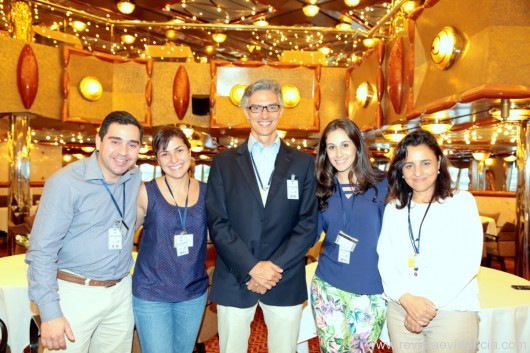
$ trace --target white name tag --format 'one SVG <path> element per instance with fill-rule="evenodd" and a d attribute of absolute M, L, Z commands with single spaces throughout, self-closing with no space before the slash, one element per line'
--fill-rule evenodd
<path fill-rule="evenodd" d="M 339 247 L 338 260 L 341 263 L 349 264 L 350 262 L 350 256 L 351 252 L 348 250 L 344 249 L 341 247 Z"/>
<path fill-rule="evenodd" d="M 295 178 L 294 174 L 293 173 L 290 180 L 287 180 L 287 198 L 289 199 L 298 200 L 299 198 L 298 180 L 293 179 Z"/>
<path fill-rule="evenodd" d="M 111 250 L 121 250 L 123 245 L 122 239 L 123 239 L 122 233 L 121 233 L 119 228 L 115 227 L 113 227 L 108 230 L 108 249 Z"/>

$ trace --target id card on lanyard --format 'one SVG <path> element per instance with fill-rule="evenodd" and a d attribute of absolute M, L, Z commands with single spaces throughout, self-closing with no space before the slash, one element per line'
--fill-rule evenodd
<path fill-rule="evenodd" d="M 108 229 L 108 250 L 121 250 L 123 247 L 123 240 L 126 238 L 129 228 L 124 220 L 124 215 L 126 204 L 125 183 L 122 184 L 123 188 L 123 213 L 120 209 L 116 200 L 110 190 L 106 182 L 101 178 L 101 182 L 112 199 L 113 203 L 119 214 L 120 218 L 115 220 L 111 228 Z"/>
<path fill-rule="evenodd" d="M 177 256 L 181 256 L 189 254 L 189 248 L 193 247 L 194 244 L 193 239 L 193 234 L 186 231 L 186 227 L 188 206 L 189 191 L 191 180 L 190 178 L 188 181 L 187 193 L 186 197 L 184 209 L 184 216 L 180 213 L 180 208 L 177 203 L 171 188 L 166 178 L 164 178 L 165 182 L 170 194 L 173 199 L 175 203 L 182 228 L 182 233 L 174 235 L 174 247 L 177 253 Z"/>

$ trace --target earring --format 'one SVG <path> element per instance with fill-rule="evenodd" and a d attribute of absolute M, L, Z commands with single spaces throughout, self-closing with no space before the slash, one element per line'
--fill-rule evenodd
<path fill-rule="evenodd" d="M 440 170 L 439 171 L 438 169 L 437 174 L 440 174 Z"/>
<path fill-rule="evenodd" d="M 402 175 L 403 180 L 404 179 L 404 175 Z"/>

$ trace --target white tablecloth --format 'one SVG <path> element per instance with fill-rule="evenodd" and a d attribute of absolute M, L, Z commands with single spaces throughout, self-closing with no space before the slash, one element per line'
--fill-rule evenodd
<path fill-rule="evenodd" d="M 498 233 L 497 225 L 495 219 L 491 218 L 492 217 L 480 216 L 482 222 L 488 224 L 486 232 L 488 234 L 497 235 Z"/>
<path fill-rule="evenodd" d="M 11 353 L 19 353 L 23 352 L 24 348 L 29 345 L 29 333 L 30 323 L 33 315 L 38 314 L 38 307 L 29 301 L 27 283 L 27 266 L 24 261 L 25 254 L 6 257 L 0 258 L 0 318 L 6 323 L 8 330 L 8 344 L 11 348 Z M 133 258 L 136 259 L 137 253 L 133 252 Z"/>
<path fill-rule="evenodd" d="M 510 285 L 530 285 L 530 281 L 521 278 L 508 273 L 484 267 L 481 267 L 478 277 L 480 292 L 480 303 L 481 309 L 479 313 L 480 320 L 479 329 L 479 353 L 530 353 L 530 290 L 513 290 Z M 307 340 L 316 337 L 316 328 L 313 316 L 310 309 L 310 305 L 304 306 L 299 338 L 298 352 L 307 352 Z M 317 262 L 306 266 L 306 279 L 309 291 L 311 281 L 316 269 Z M 381 340 L 387 343 L 387 334 L 382 334 Z"/>

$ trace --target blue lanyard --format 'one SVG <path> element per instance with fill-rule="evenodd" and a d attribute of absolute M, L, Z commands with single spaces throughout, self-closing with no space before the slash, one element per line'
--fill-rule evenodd
<path fill-rule="evenodd" d="M 100 179 L 101 183 L 105 186 L 106 190 L 110 196 L 122 220 L 123 220 L 125 211 L 126 200 L 125 195 L 125 183 L 121 184 L 123 185 L 123 214 L 119 207 L 117 202 L 109 189 L 107 184 L 104 180 Z"/>
<path fill-rule="evenodd" d="M 258 178 L 259 183 L 261 188 L 263 191 L 267 191 L 270 187 L 274 170 L 272 171 L 267 185 L 266 188 L 264 187 L 258 170 L 254 159 L 253 156 L 252 152 L 251 151 L 250 155 L 253 167 L 254 170 Z"/>
<path fill-rule="evenodd" d="M 180 208 L 173 194 L 169 184 L 166 177 L 164 177 L 165 182 L 168 189 L 177 207 L 177 209 L 180 220 L 182 227 L 182 233 L 185 234 L 186 232 L 186 223 L 188 207 L 188 200 L 191 177 L 188 181 L 187 194 L 185 202 L 184 211 L 184 217 L 182 217 L 182 215 L 180 211 Z"/>
<path fill-rule="evenodd" d="M 433 194 L 426 210 L 423 217 L 419 227 L 418 235 L 417 239 L 414 239 L 414 236 L 411 223 L 410 216 L 410 212 L 412 196 L 411 195 L 408 204 L 408 219 L 409 235 L 412 246 L 416 255 L 420 253 L 421 228 L 434 198 L 434 194 Z"/>
<path fill-rule="evenodd" d="M 353 189 L 352 192 L 352 203 L 351 208 L 350 217 L 348 217 L 348 223 L 346 224 L 347 213 L 345 209 L 344 202 L 342 195 L 342 186 L 338 180 L 337 178 L 337 181 L 339 190 L 339 194 L 341 202 L 342 218 L 344 230 L 347 234 L 350 234 L 350 228 L 353 212 L 354 205 L 356 196 L 353 192 Z M 343 196 L 346 196 L 345 192 Z"/>

